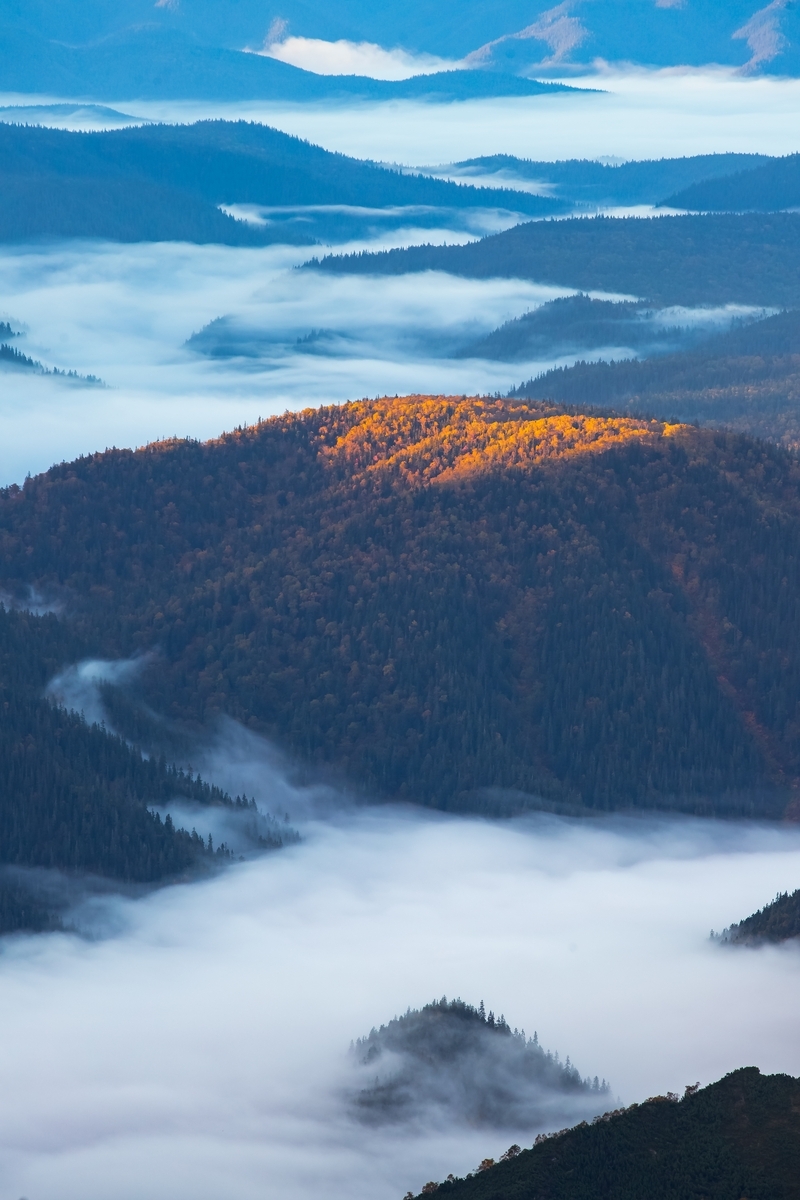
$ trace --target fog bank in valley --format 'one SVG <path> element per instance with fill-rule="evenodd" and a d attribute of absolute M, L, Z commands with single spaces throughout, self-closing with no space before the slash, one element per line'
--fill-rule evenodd
<path fill-rule="evenodd" d="M 502 153 L 544 161 L 571 158 L 654 158 L 733 151 L 783 155 L 797 151 L 797 117 L 800 106 L 800 80 L 775 76 L 746 76 L 727 68 L 622 69 L 602 66 L 597 72 L 581 77 L 564 77 L 563 82 L 586 90 L 581 94 L 564 92 L 527 98 L 505 98 L 447 103 L 393 101 L 386 103 L 276 105 L 270 102 L 136 101 L 121 96 L 112 106 L 132 116 L 155 120 L 188 121 L 219 116 L 260 121 L 342 153 L 383 162 L 422 165 L 450 163 L 477 156 Z M 20 97 L 10 97 L 4 103 L 20 103 Z"/>
<path fill-rule="evenodd" d="M 18 348 L 45 364 L 101 376 L 110 387 L 98 388 L 18 370 L 2 371 L 3 402 L 0 406 L 0 485 L 16 482 L 53 464 L 112 445 L 135 446 L 164 436 L 212 437 L 227 429 L 291 409 L 384 394 L 423 392 L 480 393 L 506 389 L 522 380 L 519 365 L 449 359 L 452 348 L 567 290 L 512 280 L 463 281 L 441 274 L 386 280 L 319 276 L 314 272 L 293 270 L 313 252 L 290 247 L 243 250 L 215 246 L 64 244 L 45 248 L 0 250 L 0 288 L 7 311 L 24 331 Z M 198 352 L 186 340 L 220 317 L 230 318 L 233 327 L 259 331 L 258 349 L 223 358 Z M 322 330 L 333 343 L 329 353 L 319 354 L 313 340 Z"/>
<path fill-rule="evenodd" d="M 707 935 L 796 884 L 800 869 L 800 831 L 776 827 L 654 818 L 574 822 L 539 815 L 504 823 L 450 817 L 408 808 L 348 806 L 332 789 L 300 789 L 287 778 L 273 752 L 251 735 L 222 726 L 205 764 L 225 786 L 253 790 L 259 803 L 301 817 L 302 843 L 234 866 L 209 881 L 164 889 L 140 900 L 96 898 L 97 941 L 62 934 L 6 940 L 0 955 L 1 1069 L 7 1084 L 0 1102 L 0 1190 L 50 1200 L 142 1200 L 218 1200 L 218 1196 L 263 1197 L 264 1189 L 299 1200 L 325 1195 L 392 1200 L 434 1178 L 473 1169 L 485 1155 L 498 1156 L 512 1141 L 530 1145 L 539 1128 L 483 1130 L 458 1125 L 367 1127 L 350 1116 L 347 1098 L 358 1078 L 348 1046 L 372 1027 L 443 994 L 479 1001 L 572 1061 L 583 1075 L 606 1077 L 624 1102 L 713 1079 L 743 1063 L 800 1074 L 796 1018 L 800 989 L 800 956 L 795 946 L 739 952 L 712 943 Z"/>

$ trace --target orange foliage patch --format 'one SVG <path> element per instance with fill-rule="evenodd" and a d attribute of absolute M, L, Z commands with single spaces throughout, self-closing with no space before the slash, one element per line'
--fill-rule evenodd
<path fill-rule="evenodd" d="M 343 405 L 339 416 L 320 428 L 322 437 L 336 437 L 322 452 L 333 463 L 345 464 L 353 475 L 389 471 L 410 485 L 454 481 L 491 469 L 527 468 L 540 461 L 598 452 L 632 439 L 649 439 L 666 433 L 662 423 L 629 418 L 558 414 L 542 415 L 541 405 L 476 398 L 415 396 Z M 340 433 L 336 427 L 344 424 L 350 427 Z"/>

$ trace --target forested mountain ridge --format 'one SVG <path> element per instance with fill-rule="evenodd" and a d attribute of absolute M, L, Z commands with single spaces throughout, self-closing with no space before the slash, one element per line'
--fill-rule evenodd
<path fill-rule="evenodd" d="M 119 656 L 157 647 L 161 662 L 144 679 L 148 701 L 166 715 L 203 723 L 222 711 L 269 735 L 306 762 L 333 769 L 370 793 L 452 808 L 508 809 L 540 804 L 608 808 L 644 805 L 704 812 L 782 813 L 800 776 L 800 654 L 795 635 L 800 616 L 800 466 L 791 454 L 742 437 L 643 420 L 572 413 L 542 404 L 443 397 L 408 397 L 291 413 L 203 444 L 175 441 L 85 457 L 0 493 L 0 585 L 12 592 L 30 584 L 68 596 L 76 626 Z"/>
<path fill-rule="evenodd" d="M 215 120 L 186 125 L 150 125 L 99 132 L 82 132 L 0 123 L 0 172 L 4 201 L 0 215 L 0 242 L 40 237 L 100 237 L 119 240 L 182 240 L 247 245 L 314 240 L 289 224 L 258 226 L 234 219 L 217 208 L 222 204 L 253 204 L 269 206 L 345 205 L 377 208 L 410 205 L 446 208 L 500 207 L 536 216 L 566 211 L 565 202 L 504 189 L 477 188 L 419 175 L 405 174 L 327 150 L 258 123 Z"/>
<path fill-rule="evenodd" d="M 48 868 L 73 873 L 90 873 L 125 882 L 150 883 L 182 873 L 205 857 L 206 847 L 197 835 L 181 830 L 149 811 L 151 806 L 173 802 L 178 796 L 204 804 L 231 804 L 229 796 L 156 757 L 145 758 L 120 738 L 44 698 L 45 687 L 54 674 L 86 653 L 86 645 L 69 625 L 53 616 L 10 611 L 0 606 L 0 868 Z M 0 931 L 48 924 L 48 911 L 20 881 L 13 882 L 6 872 L 0 875 Z"/>
<path fill-rule="evenodd" d="M 626 1200 L 681 1200 L 696 1196 L 708 1200 L 796 1200 L 800 1194 L 800 1081 L 788 1075 L 763 1075 L 753 1066 L 732 1072 L 706 1088 L 688 1087 L 682 1101 L 675 1095 L 659 1096 L 547 1137 L 539 1137 L 530 1151 L 513 1146 L 498 1164 L 486 1158 L 474 1174 L 426 1185 L 421 1194 L 456 1200 Z"/>
<path fill-rule="evenodd" d="M 773 307 L 800 306 L 800 215 L 791 213 L 755 214 L 724 214 L 623 218 L 595 217 L 525 223 L 465 245 L 419 246 L 378 252 L 328 256 L 307 263 L 309 269 L 352 274 L 393 275 L 435 270 L 469 278 L 522 278 L 591 292 L 601 291 L 639 298 L 661 305 L 718 305 L 734 303 Z"/>

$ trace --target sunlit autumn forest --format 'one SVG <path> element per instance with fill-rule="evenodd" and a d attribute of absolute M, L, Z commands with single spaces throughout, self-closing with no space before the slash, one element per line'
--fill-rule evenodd
<path fill-rule="evenodd" d="M 168 441 L 135 452 L 113 450 L 59 466 L 0 495 L 1 585 L 11 592 L 30 585 L 59 598 L 80 636 L 104 656 L 157 652 L 143 684 L 148 702 L 166 716 L 202 725 L 223 712 L 268 735 L 303 761 L 373 795 L 407 798 L 447 808 L 507 809 L 541 802 L 578 809 L 647 805 L 706 812 L 781 812 L 792 799 L 800 770 L 800 643 L 800 464 L 785 450 L 733 434 L 638 419 L 577 415 L 537 402 L 410 396 L 284 415 L 210 442 Z"/>

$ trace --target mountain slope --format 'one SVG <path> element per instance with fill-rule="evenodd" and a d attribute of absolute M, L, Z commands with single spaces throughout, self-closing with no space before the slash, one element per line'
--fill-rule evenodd
<path fill-rule="evenodd" d="M 780 812 L 800 775 L 800 652 L 795 635 L 800 613 L 800 469 L 792 456 L 746 439 L 644 421 L 562 414 L 552 407 L 496 401 L 414 397 L 289 414 L 206 444 L 166 442 L 135 452 L 111 451 L 63 465 L 0 495 L 0 586 L 67 589 L 78 626 L 120 655 L 157 646 L 163 659 L 143 680 L 149 702 L 165 714 L 203 722 L 224 711 L 276 739 L 307 762 L 327 765 L 369 792 L 453 808 L 515 809 L 532 803 L 607 808 L 641 804 L 704 812 Z"/>
<path fill-rule="evenodd" d="M 795 452 L 800 446 L 800 310 L 790 310 L 709 338 L 694 350 L 642 361 L 582 362 L 568 368 L 553 369 L 515 389 L 512 395 L 567 404 L 609 406 L 619 411 L 644 412 L 669 420 L 694 421 L 721 426 L 779 442 Z"/>
<path fill-rule="evenodd" d="M 499 1164 L 487 1160 L 474 1175 L 425 1187 L 424 1195 L 435 1194 L 443 1200 L 584 1200 L 672 1200 L 697 1197 L 709 1200 L 794 1200 L 800 1197 L 800 1081 L 787 1075 L 761 1075 L 756 1067 L 738 1069 L 705 1089 L 688 1088 L 683 1101 L 674 1096 L 658 1097 L 542 1140 L 531 1149 L 517 1154 L 518 1146 Z"/>
<path fill-rule="evenodd" d="M 422 246 L 378 252 L 326 257 L 307 266 L 334 273 L 389 275 L 435 270 L 469 278 L 522 278 L 588 291 L 599 290 L 643 298 L 662 305 L 691 305 L 735 303 L 787 307 L 800 304 L 800 214 L 751 215 L 685 216 L 638 219 L 597 218 L 531 222 L 462 246 Z"/>
<path fill-rule="evenodd" d="M 0 88 L 3 92 L 104 100 L 203 99 L 211 101 L 266 100 L 291 103 L 360 100 L 384 101 L 411 98 L 454 100 L 490 96 L 533 96 L 565 90 L 565 85 L 519 78 L 516 74 L 482 70 L 451 71 L 400 81 L 383 81 L 367 77 L 318 75 L 259 54 L 243 52 L 242 45 L 232 45 L 217 32 L 209 42 L 154 22 L 151 5 L 143 22 L 119 28 L 79 46 L 71 29 L 62 39 L 48 38 L 19 23 L 0 25 Z"/>
<path fill-rule="evenodd" d="M 153 6 L 152 0 L 123 0 L 112 6 L 101 0 L 62 0 L 57 6 L 42 0 L 4 0 L 0 8 L 3 23 L 20 26 L 61 41 L 88 42 L 143 23 L 217 47 L 261 46 L 274 19 L 285 21 L 286 32 L 300 37 L 375 43 L 459 59 L 483 47 L 479 61 L 520 70 L 550 58 L 561 71 L 571 63 L 591 64 L 598 59 L 659 65 L 720 63 L 739 67 L 757 57 L 757 67 L 796 74 L 800 24 L 792 5 L 765 5 L 757 0 L 696 0 L 690 5 L 655 3 L 651 0 L 607 0 L 604 4 L 573 0 L 555 6 L 551 0 L 507 0 L 502 6 L 474 0 L 433 4 L 428 0 L 413 0 L 405 5 L 373 6 L 362 0 L 282 0 L 281 5 L 265 5 L 259 0 L 194 0 L 193 4 Z"/>
<path fill-rule="evenodd" d="M 794 154 L 756 166 L 752 169 L 735 172 L 725 177 L 701 181 L 671 195 L 663 202 L 666 206 L 693 211 L 717 212 L 774 211 L 797 208 L 800 203 L 800 154 Z"/>
<path fill-rule="evenodd" d="M 778 943 L 800 937 L 800 889 L 790 893 L 779 894 L 774 901 L 766 905 L 757 912 L 726 929 L 718 938 L 722 943 L 753 946 L 769 943 Z"/>
<path fill-rule="evenodd" d="M 446 208 L 499 207 L 543 215 L 564 210 L 564 202 L 498 189 L 474 188 L 420 176 L 406 175 L 330 152 L 270 128 L 244 122 L 207 121 L 191 125 L 154 125 L 92 134 L 0 123 L 0 181 L 4 201 L 0 215 L 0 240 L 9 241 L 40 237 L 100 237 L 123 241 L 180 240 L 247 245 L 312 240 L 290 222 L 257 227 L 235 220 L 216 207 L 224 203 L 249 203 L 267 206 L 350 205 L 375 208 L 410 205 Z"/>

